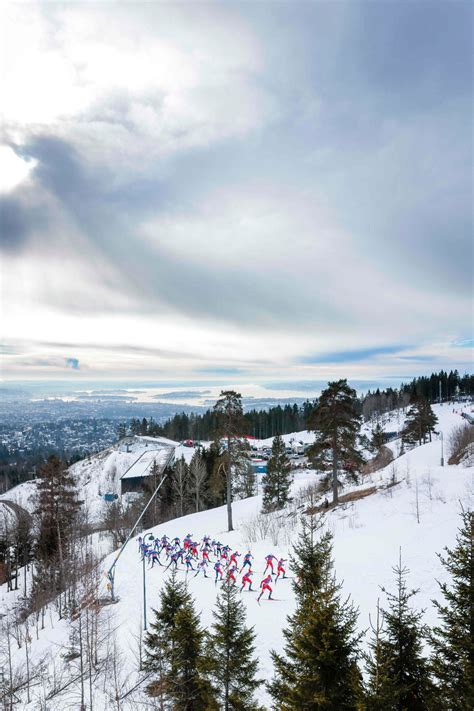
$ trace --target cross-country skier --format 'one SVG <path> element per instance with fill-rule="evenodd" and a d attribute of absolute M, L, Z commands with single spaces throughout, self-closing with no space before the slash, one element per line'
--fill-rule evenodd
<path fill-rule="evenodd" d="M 236 568 L 238 567 L 238 563 L 237 558 L 240 557 L 240 553 L 237 551 L 236 551 L 232 553 L 232 554 L 229 561 L 229 566 L 235 566 Z"/>
<path fill-rule="evenodd" d="M 252 555 L 250 551 L 248 551 L 244 556 L 244 558 L 242 566 L 240 570 L 241 573 L 246 565 L 247 567 L 248 565 L 249 570 L 251 570 L 252 560 L 254 556 Z"/>
<path fill-rule="evenodd" d="M 265 557 L 266 563 L 266 567 L 264 571 L 264 576 L 267 571 L 270 567 L 272 575 L 274 573 L 273 564 L 273 560 L 277 561 L 277 558 L 272 554 L 270 554 Z"/>
<path fill-rule="evenodd" d="M 186 572 L 190 571 L 188 570 L 192 570 L 194 571 L 195 569 L 192 564 L 192 560 L 193 560 L 192 556 L 188 553 L 185 558 L 186 568 Z"/>
<path fill-rule="evenodd" d="M 159 553 L 155 550 L 151 550 L 148 557 L 150 562 L 151 559 L 151 568 L 153 568 L 155 563 L 156 563 L 160 564 L 159 557 Z"/>
<path fill-rule="evenodd" d="M 231 580 L 234 586 L 236 583 L 236 579 L 235 575 L 237 571 L 237 566 L 233 566 L 228 568 L 226 578 L 227 585 L 228 583 L 229 585 Z"/>
<path fill-rule="evenodd" d="M 248 583 L 249 585 L 249 591 L 253 591 L 252 585 L 252 581 L 251 577 L 253 574 L 251 570 L 250 570 L 246 572 L 242 578 L 242 585 L 240 589 L 241 593 L 244 589 L 246 584 Z"/>
<path fill-rule="evenodd" d="M 201 572 L 203 573 L 205 578 L 208 578 L 206 571 L 206 568 L 208 564 L 206 560 L 203 559 L 203 560 L 198 563 L 197 571 L 196 572 L 194 576 L 195 577 Z"/>
<path fill-rule="evenodd" d="M 282 558 L 278 560 L 277 571 L 277 573 L 275 581 L 276 582 L 280 576 L 281 573 L 282 577 L 282 578 L 286 578 L 286 571 L 283 564 L 287 561 L 286 560 Z"/>
<path fill-rule="evenodd" d="M 272 596 L 272 589 L 270 585 L 272 581 L 272 577 L 273 576 L 269 575 L 263 579 L 260 584 L 261 590 L 261 591 L 257 599 L 257 602 L 259 602 L 265 590 L 269 590 L 269 595 L 268 599 L 273 599 Z"/>
<path fill-rule="evenodd" d="M 176 553 L 172 553 L 170 557 L 170 561 L 167 567 L 166 568 L 167 571 L 171 565 L 174 564 L 175 571 L 178 567 L 178 562 L 180 555 L 178 552 L 174 552 Z"/>
<path fill-rule="evenodd" d="M 214 566 L 215 574 L 215 583 L 217 583 L 218 578 L 219 574 L 220 576 L 221 581 L 223 577 L 223 572 L 220 561 L 217 561 Z"/>

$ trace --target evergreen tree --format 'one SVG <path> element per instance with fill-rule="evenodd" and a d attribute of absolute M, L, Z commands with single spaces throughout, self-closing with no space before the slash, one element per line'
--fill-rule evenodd
<path fill-rule="evenodd" d="M 250 459 L 250 447 L 246 439 L 237 439 L 234 444 L 233 461 L 232 489 L 233 499 L 240 499 L 249 497 L 255 495 L 256 491 L 256 478 Z"/>
<path fill-rule="evenodd" d="M 340 468 L 347 472 L 352 472 L 363 463 L 363 459 L 356 446 L 360 425 L 360 418 L 356 411 L 356 405 L 357 399 L 355 390 L 349 387 L 346 379 L 328 383 L 328 387 L 322 392 L 318 403 L 311 415 L 308 423 L 309 429 L 315 432 L 316 436 L 315 441 L 309 451 L 310 458 L 316 468 L 324 470 L 332 470 L 333 504 L 338 503 L 338 473 Z"/>
<path fill-rule="evenodd" d="M 36 555 L 40 560 L 65 559 L 68 555 L 71 538 L 77 520 L 80 503 L 77 496 L 77 488 L 73 477 L 63 462 L 55 455 L 51 455 L 39 471 L 39 479 L 37 485 L 37 503 L 35 514 L 38 521 L 39 534 L 38 534 Z"/>
<path fill-rule="evenodd" d="M 139 420 L 133 417 L 130 423 L 130 430 L 133 435 L 137 435 L 140 434 L 140 429 L 141 425 Z"/>
<path fill-rule="evenodd" d="M 390 676 L 389 667 L 389 661 L 383 651 L 382 645 L 383 641 L 384 612 L 380 610 L 379 601 L 377 603 L 377 613 L 375 626 L 370 619 L 372 630 L 372 637 L 369 642 L 368 647 L 369 651 L 364 654 L 367 675 L 366 692 L 364 711 L 384 711 L 393 708 L 393 699 L 395 694 L 394 681 Z"/>
<path fill-rule="evenodd" d="M 230 585 L 225 585 L 221 596 L 217 597 L 216 610 L 214 614 L 214 623 L 208 642 L 208 655 L 210 662 L 210 677 L 219 709 L 226 711 L 251 711 L 259 708 L 253 697 L 255 691 L 262 682 L 256 679 L 258 663 L 255 657 L 255 634 L 252 628 L 245 627 L 245 607 L 239 596 L 236 588 Z"/>
<path fill-rule="evenodd" d="M 286 452 L 285 444 L 281 436 L 278 433 L 273 440 L 272 445 L 272 453 L 267 466 L 267 471 L 262 480 L 263 488 L 263 511 L 268 512 L 282 508 L 288 503 L 289 497 L 289 492 L 292 481 L 291 468 L 291 464 Z"/>
<path fill-rule="evenodd" d="M 378 452 L 385 443 L 385 434 L 381 425 L 378 420 L 372 432 L 372 436 L 370 442 L 370 446 L 373 451 Z"/>
<path fill-rule="evenodd" d="M 356 711 L 361 695 L 361 678 L 357 663 L 359 637 L 356 633 L 357 612 L 348 601 L 341 601 L 341 585 L 334 580 L 332 556 L 332 534 L 326 532 L 316 540 L 315 535 L 319 525 L 312 521 L 303 525 L 303 529 L 292 559 L 292 568 L 295 574 L 294 588 L 297 604 L 295 613 L 288 617 L 288 627 L 284 631 L 285 643 L 285 656 L 272 652 L 275 670 L 274 678 L 268 688 L 277 708 L 283 711 Z"/>
<path fill-rule="evenodd" d="M 170 673 L 167 679 L 167 686 L 169 698 L 171 699 L 173 711 L 210 711 L 217 708 L 213 703 L 210 689 L 205 677 L 206 669 L 206 658 L 204 652 L 204 633 L 200 625 L 192 600 L 188 600 L 177 612 L 174 618 L 174 625 L 171 630 L 170 637 L 171 652 L 170 657 Z"/>
<path fill-rule="evenodd" d="M 208 472 L 208 493 L 210 502 L 212 506 L 220 506 L 226 503 L 225 459 L 224 461 L 223 450 L 220 441 L 217 437 L 211 444 L 208 449 L 203 449 L 203 457 L 205 461 Z"/>
<path fill-rule="evenodd" d="M 126 424 L 124 423 L 120 423 L 118 427 L 118 439 L 120 440 L 126 437 Z"/>
<path fill-rule="evenodd" d="M 163 662 L 163 658 L 171 655 L 171 634 L 174 628 L 176 614 L 184 605 L 190 602 L 191 598 L 184 582 L 178 581 L 176 570 L 173 570 L 171 576 L 166 581 L 160 593 L 160 605 L 158 610 L 154 610 L 154 621 L 150 623 L 150 631 L 146 634 L 144 639 L 145 651 L 144 669 L 153 672 L 161 670 Z"/>
<path fill-rule="evenodd" d="M 429 403 L 426 399 L 420 397 L 415 400 L 408 411 L 405 422 L 405 426 L 402 433 L 402 440 L 407 444 L 425 444 L 427 437 L 431 442 L 431 436 L 435 429 L 438 420 Z"/>
<path fill-rule="evenodd" d="M 234 391 L 222 391 L 214 407 L 214 413 L 216 416 L 218 424 L 215 436 L 226 439 L 226 449 L 221 464 L 221 470 L 225 470 L 226 482 L 226 496 L 228 523 L 228 530 L 233 531 L 232 516 L 232 483 L 233 471 L 238 463 L 240 456 L 238 441 L 245 432 L 247 424 L 243 414 L 242 401 L 241 395 Z"/>
<path fill-rule="evenodd" d="M 155 617 L 145 638 L 145 658 L 143 666 L 145 670 L 153 673 L 155 677 L 147 690 L 150 695 L 161 698 L 162 703 L 169 703 L 175 711 L 199 711 L 213 708 L 204 676 L 205 662 L 203 633 L 190 595 L 184 583 L 177 580 L 177 575 L 175 570 L 160 594 L 160 608 L 154 612 Z"/>
<path fill-rule="evenodd" d="M 462 526 L 458 533 L 456 547 L 452 550 L 446 548 L 446 557 L 439 556 L 451 579 L 451 583 L 440 583 L 444 604 L 434 600 L 440 619 L 440 625 L 433 629 L 431 640 L 433 647 L 432 670 L 439 683 L 438 694 L 439 709 L 445 709 L 451 711 L 462 711 L 474 707 L 474 528 L 474 514 L 471 510 L 462 513 Z"/>
<path fill-rule="evenodd" d="M 400 558 L 399 564 L 393 569 L 396 577 L 396 593 L 385 591 L 388 599 L 388 609 L 384 611 L 385 630 L 379 644 L 376 660 L 377 664 L 373 665 L 369 686 L 369 700 L 374 704 L 371 708 L 387 711 L 428 711 L 433 690 L 427 660 L 422 656 L 423 642 L 426 635 L 426 628 L 421 624 L 422 613 L 410 608 L 409 601 L 418 591 L 407 591 L 406 580 L 408 569 L 403 566 Z M 383 672 L 376 685 L 373 669 L 377 667 Z M 377 701 L 383 705 L 377 706 Z"/>

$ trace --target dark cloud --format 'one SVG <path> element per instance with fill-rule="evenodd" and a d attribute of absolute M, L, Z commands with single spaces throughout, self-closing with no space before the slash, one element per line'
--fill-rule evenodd
<path fill-rule="evenodd" d="M 0 194 L 0 248 L 4 253 L 11 254 L 15 254 L 26 249 L 31 238 L 34 233 L 44 229 L 46 222 L 46 214 L 41 208 L 28 204 L 28 200 L 14 194 Z"/>
<path fill-rule="evenodd" d="M 202 260 L 202 250 L 206 245 L 193 244 L 191 234 L 189 256 L 173 254 L 160 245 L 159 237 L 154 245 L 140 236 L 138 219 L 133 206 L 134 181 L 131 175 L 128 195 L 124 193 L 119 210 L 116 193 L 109 189 L 109 170 L 88 167 L 74 148 L 63 140 L 46 136 L 36 136 L 30 143 L 17 150 L 22 156 L 38 161 L 32 172 L 32 180 L 40 192 L 47 191 L 53 198 L 53 206 L 60 205 L 62 220 L 66 219 L 83 237 L 89 245 L 85 254 L 83 241 L 76 256 L 92 270 L 102 264 L 114 272 L 113 287 L 122 293 L 129 293 L 131 307 L 149 313 L 159 306 L 168 310 L 209 319 L 273 326 L 280 320 L 300 318 L 294 308 L 294 299 L 303 296 L 300 286 L 290 282 L 285 290 L 280 289 L 280 276 L 276 273 L 264 274 L 258 265 L 249 264 L 247 268 L 216 267 Z M 52 206 L 49 221 L 53 225 L 44 236 L 43 249 L 49 241 L 51 249 L 56 241 L 59 250 L 64 250 L 63 224 L 53 224 L 58 218 Z M 84 301 L 75 299 L 70 305 L 65 298 L 62 306 L 88 312 L 99 307 L 89 296 Z M 29 233 L 24 230 L 23 239 L 33 238 L 34 227 L 29 223 Z M 72 240 L 66 247 L 73 254 L 76 246 Z M 336 309 L 325 303 L 325 312 Z M 154 203 L 147 206 L 150 211 L 157 210 Z M 141 215 L 142 219 L 146 216 L 146 209 Z"/>
<path fill-rule="evenodd" d="M 255 329 L 322 329 L 329 322 L 334 329 L 353 328 L 352 304 L 345 297 L 340 268 L 346 257 L 342 248 L 323 262 L 313 257 L 309 235 L 300 236 L 297 226 L 277 235 L 268 250 L 269 262 L 286 243 L 294 244 L 295 255 L 307 253 L 308 269 L 315 271 L 311 282 L 285 257 L 270 264 L 249 246 L 247 260 L 216 259 L 201 232 L 194 234 L 192 219 L 206 199 L 223 188 L 231 194 L 243 187 L 263 194 L 271 185 L 281 204 L 292 215 L 318 199 L 330 215 L 335 229 L 344 231 L 362 266 L 370 265 L 375 279 L 387 275 L 387 290 L 413 288 L 429 307 L 431 295 L 442 291 L 462 297 L 472 283 L 472 137 L 471 78 L 472 72 L 471 3 L 417 2 L 406 3 L 332 2 L 239 6 L 239 12 L 260 44 L 261 54 L 256 83 L 275 98 L 277 119 L 243 137 L 211 140 L 165 157 L 130 160 L 127 143 L 142 140 L 138 118 L 131 121 L 133 102 L 159 116 L 165 97 L 155 90 L 134 99 L 126 89 L 106 92 L 81 114 L 79 125 L 61 127 L 64 138 L 36 129 L 15 150 L 24 159 L 37 161 L 27 185 L 0 199 L 3 250 L 10 254 L 39 248 L 74 257 L 89 270 L 90 278 L 63 299 L 63 309 L 88 314 L 104 310 L 137 311 L 146 316 L 164 312 L 188 315 L 197 323 L 212 321 L 229 322 Z M 188 225 L 184 250 L 173 252 L 160 232 L 143 237 L 143 222 L 162 216 Z M 389 349 L 349 349 L 307 359 L 311 363 L 348 362 L 396 352 Z M 232 254 L 233 241 L 245 236 L 244 214 L 232 215 L 221 236 Z M 99 158 L 103 133 L 119 127 L 123 142 L 114 158 Z M 116 345 L 102 349 L 173 357 L 190 356 L 166 350 Z M 102 284 L 122 298 L 108 302 L 95 297 L 94 284 Z M 367 280 L 359 286 L 369 317 L 374 305 Z M 403 332 L 403 312 L 383 314 L 394 320 L 394 331 Z M 323 292 L 318 276 L 333 275 L 333 291 Z M 319 239 L 320 223 L 308 212 L 315 243 Z M 230 374 L 239 371 L 211 369 L 207 372 Z M 149 153 L 155 155 L 154 139 L 149 139 Z M 57 306 L 57 294 L 45 295 Z M 358 280 L 357 264 L 353 265 L 353 279 Z M 150 7 L 150 23 L 158 19 Z M 122 153 L 130 162 L 122 167 Z M 291 203 L 295 192 L 301 202 Z"/>

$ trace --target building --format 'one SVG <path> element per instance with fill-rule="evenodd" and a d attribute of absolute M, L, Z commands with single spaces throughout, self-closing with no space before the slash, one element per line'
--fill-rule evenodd
<path fill-rule="evenodd" d="M 136 453 L 136 458 L 121 477 L 120 481 L 121 495 L 131 492 L 140 492 L 152 485 L 157 485 L 165 472 L 173 466 L 175 458 L 175 443 L 164 438 L 136 437 L 131 445 L 129 443 L 127 451 Z M 155 483 L 151 478 L 156 479 Z"/>

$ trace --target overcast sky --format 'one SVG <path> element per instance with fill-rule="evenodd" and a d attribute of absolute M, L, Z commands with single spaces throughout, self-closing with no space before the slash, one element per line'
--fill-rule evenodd
<path fill-rule="evenodd" d="M 378 2 L 112 3 L 14 3 L 2 6 L 0 184 L 3 379 L 153 378 L 181 382 L 227 377 L 245 382 L 394 376 L 424 373 L 443 367 L 469 371 L 472 352 L 472 2 Z"/>

